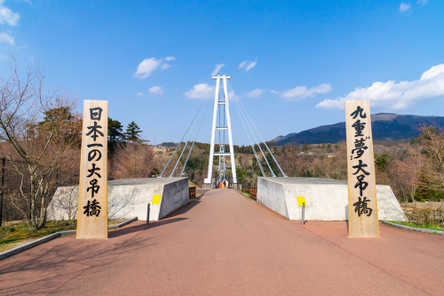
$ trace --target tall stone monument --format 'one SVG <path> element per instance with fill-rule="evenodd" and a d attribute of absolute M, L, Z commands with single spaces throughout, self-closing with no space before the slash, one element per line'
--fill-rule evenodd
<path fill-rule="evenodd" d="M 369 101 L 345 101 L 346 125 L 347 150 L 348 184 L 348 200 L 349 238 L 370 237 L 379 237 L 378 209 L 377 204 L 373 145 Z"/>
<path fill-rule="evenodd" d="M 85 100 L 84 103 L 82 136 L 81 157 L 79 187 L 77 234 L 77 239 L 104 239 L 108 237 L 108 218 L 107 187 L 107 146 L 108 124 L 108 101 L 101 101 Z"/>

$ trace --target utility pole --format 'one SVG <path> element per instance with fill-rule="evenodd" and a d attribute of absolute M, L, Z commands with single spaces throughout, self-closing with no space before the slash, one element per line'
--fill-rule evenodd
<path fill-rule="evenodd" d="M 231 120 L 229 109 L 229 104 L 227 84 L 227 79 L 231 79 L 231 76 L 222 75 L 212 76 L 212 78 L 216 80 L 216 89 L 215 93 L 213 117 L 210 153 L 209 158 L 208 175 L 204 182 L 206 184 L 212 184 L 213 162 L 214 156 L 219 156 L 219 170 L 218 179 L 225 178 L 225 156 L 230 156 L 233 181 L 234 185 L 237 183 L 235 159 L 232 137 Z M 215 153 L 214 151 L 215 145 L 215 139 L 217 132 L 219 135 L 219 152 Z M 226 152 L 225 134 L 227 132 L 228 138 L 229 152 Z M 223 95 L 220 97 L 220 83 L 222 79 L 223 85 Z"/>

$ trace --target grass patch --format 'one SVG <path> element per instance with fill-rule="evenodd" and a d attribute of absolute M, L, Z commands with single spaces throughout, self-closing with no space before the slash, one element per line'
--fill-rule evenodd
<path fill-rule="evenodd" d="M 72 222 L 68 221 L 47 221 L 44 228 L 34 231 L 30 230 L 27 224 L 23 219 L 19 221 L 14 221 L 6 222 L 5 225 L 0 228 L 0 252 L 3 252 L 7 250 L 11 249 L 28 242 L 60 231 L 75 230 L 76 228 L 77 221 Z M 121 223 L 127 219 L 109 219 L 108 224 L 111 225 L 115 225 Z"/>
<path fill-rule="evenodd" d="M 251 195 L 248 193 L 244 192 L 241 190 L 237 190 L 238 192 L 248 197 L 249 198 L 251 198 Z"/>
<path fill-rule="evenodd" d="M 193 183 L 189 178 L 188 181 L 189 187 L 196 187 L 196 189 L 199 188 L 200 190 L 200 188 L 197 184 Z"/>
<path fill-rule="evenodd" d="M 404 222 L 392 221 L 388 221 L 397 224 L 411 227 L 427 229 L 434 230 L 444 231 L 444 227 L 440 225 L 432 225 L 427 223 L 420 225 L 414 222 Z"/>

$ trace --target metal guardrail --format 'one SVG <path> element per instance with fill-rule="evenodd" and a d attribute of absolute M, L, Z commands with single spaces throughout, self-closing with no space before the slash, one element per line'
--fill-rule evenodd
<path fill-rule="evenodd" d="M 190 200 L 195 198 L 196 196 L 196 187 L 189 187 L 189 198 Z"/>
<path fill-rule="evenodd" d="M 250 190 L 250 197 L 255 200 L 257 200 L 257 188 L 255 187 L 251 187 Z"/>

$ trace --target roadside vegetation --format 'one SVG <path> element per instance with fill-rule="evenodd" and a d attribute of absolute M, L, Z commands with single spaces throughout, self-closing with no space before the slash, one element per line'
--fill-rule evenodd
<path fill-rule="evenodd" d="M 422 224 L 421 225 L 414 222 L 408 221 L 409 222 L 399 221 L 388 221 L 397 224 L 398 224 L 411 227 L 427 229 L 442 231 L 444 231 L 444 226 L 441 225 L 431 224 L 426 223 Z"/>
<path fill-rule="evenodd" d="M 44 227 L 37 230 L 33 230 L 29 229 L 27 222 L 24 220 L 15 220 L 17 221 L 6 222 L 0 229 L 0 237 L 2 238 L 0 241 L 0 253 L 11 249 L 26 243 L 45 236 L 58 232 L 71 230 L 75 230 L 77 226 L 77 222 L 75 221 L 59 220 L 61 221 L 47 221 Z M 116 225 L 120 223 L 125 221 L 125 219 L 108 219 L 108 226 Z"/>
<path fill-rule="evenodd" d="M 75 221 L 47 221 L 47 208 L 56 189 L 60 186 L 78 184 L 82 121 L 82 115 L 77 112 L 77 98 L 69 95 L 57 88 L 48 90 L 45 85 L 45 75 L 38 65 L 32 64 L 24 71 L 19 71 L 13 57 L 9 77 L 0 77 L 0 197 L 0 247 L 7 248 L 23 240 L 43 236 L 47 234 L 68 229 L 75 229 Z M 119 121 L 109 118 L 109 162 L 108 179 L 153 177 L 157 172 L 155 168 L 159 167 L 154 156 L 154 150 L 142 137 L 142 130 L 134 121 L 129 123 L 125 129 Z"/>
<path fill-rule="evenodd" d="M 404 205 L 402 206 L 403 210 L 407 217 L 409 221 L 407 222 L 397 222 L 393 221 L 393 223 L 414 227 L 424 228 L 444 231 L 444 209 L 441 202 L 430 202 L 417 202 L 409 204 L 408 206 Z"/>

